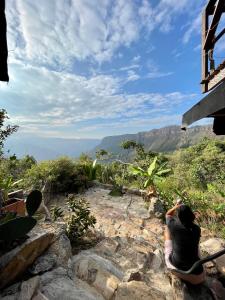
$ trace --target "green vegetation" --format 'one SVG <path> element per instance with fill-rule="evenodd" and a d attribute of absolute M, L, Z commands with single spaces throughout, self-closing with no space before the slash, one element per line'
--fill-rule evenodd
<path fill-rule="evenodd" d="M 37 163 L 33 157 L 28 155 L 21 159 L 17 159 L 15 155 L 8 158 L 2 157 L 0 161 L 1 178 L 1 182 L 10 183 L 22 179 L 18 184 L 18 188 L 31 189 L 41 189 L 46 182 L 50 182 L 53 193 L 78 193 L 83 191 L 90 186 L 90 182 L 97 179 L 99 182 L 112 184 L 121 196 L 122 186 L 141 189 L 146 188 L 153 189 L 157 193 L 164 202 L 166 208 L 171 207 L 174 200 L 178 197 L 182 198 L 183 202 L 189 204 L 195 210 L 199 212 L 198 221 L 200 225 L 208 228 L 218 235 L 225 237 L 225 231 L 223 223 L 225 218 L 225 141 L 221 140 L 204 138 L 201 142 L 188 148 L 184 148 L 168 154 L 158 153 L 146 150 L 143 145 L 133 141 L 126 140 L 121 145 L 124 151 L 127 151 L 127 160 L 121 161 L 117 159 L 113 159 L 111 155 L 103 149 L 98 150 L 96 154 L 97 159 L 94 160 L 84 153 L 77 160 L 66 157 L 62 157 L 55 160 L 45 161 Z M 85 230 L 81 230 L 75 225 L 79 220 L 80 216 L 78 217 L 74 214 L 70 221 L 70 225 L 68 231 L 73 240 L 72 228 L 77 231 L 76 236 L 83 234 Z M 57 207 L 52 210 L 53 219 L 56 220 L 61 217 L 61 211 Z M 88 217 L 88 207 L 86 213 Z"/>
<path fill-rule="evenodd" d="M 18 185 L 22 180 L 23 179 L 14 182 L 12 176 L 9 176 L 5 178 L 1 178 L 0 176 L 0 189 L 2 193 L 3 201 L 4 202 L 6 202 L 8 199 L 8 195 L 11 190 L 12 192 L 12 189 Z"/>
<path fill-rule="evenodd" d="M 7 119 L 9 119 L 8 115 L 7 114 L 6 110 L 2 109 L 0 109 L 0 158 L 3 154 L 3 150 L 4 144 L 5 139 L 10 136 L 10 135 L 18 130 L 18 126 L 14 125 L 6 125 L 4 124 Z"/>
<path fill-rule="evenodd" d="M 82 191 L 87 185 L 88 177 L 86 171 L 85 166 L 89 166 L 85 163 L 81 163 L 71 159 L 67 157 L 62 157 L 56 160 L 44 161 L 37 164 L 32 165 L 31 168 L 26 171 L 24 175 L 23 186 L 25 188 L 33 187 L 34 188 L 41 188 L 46 181 L 50 183 L 52 188 L 53 193 L 78 192 Z"/>
<path fill-rule="evenodd" d="M 53 207 L 52 205 L 51 212 L 51 216 L 53 221 L 56 221 L 64 216 L 64 214 L 62 208 L 60 206 L 54 205 Z"/>
<path fill-rule="evenodd" d="M 139 175 L 146 178 L 146 180 L 144 183 L 144 188 L 146 188 L 150 186 L 155 188 L 157 184 L 158 181 L 162 180 L 162 177 L 171 172 L 171 169 L 166 168 L 166 163 L 162 164 L 157 163 L 158 159 L 158 158 L 156 155 L 153 160 L 147 169 L 148 170 L 145 170 L 142 168 L 138 166 L 131 165 L 129 169 L 130 172 L 134 175 Z"/>
<path fill-rule="evenodd" d="M 95 217 L 91 215 L 91 212 L 88 204 L 86 200 L 81 198 L 76 197 L 73 195 L 69 195 L 67 203 L 69 208 L 71 212 L 71 214 L 67 223 L 67 226 L 66 231 L 69 238 L 72 243 L 77 242 L 87 233 L 87 231 L 90 227 L 94 227 L 94 225 L 96 221 Z"/>
<path fill-rule="evenodd" d="M 201 142 L 188 148 L 181 149 L 169 154 L 159 154 L 152 152 L 146 152 L 142 145 L 138 145 L 135 141 L 126 141 L 121 145 L 125 149 L 136 149 L 136 155 L 132 159 L 132 163 L 114 162 L 102 168 L 102 172 L 98 178 L 99 181 L 112 183 L 112 177 L 117 185 L 124 185 L 133 188 L 146 188 L 153 185 L 167 208 L 171 207 L 175 199 L 178 197 L 182 198 L 183 202 L 190 205 L 194 210 L 199 212 L 198 217 L 198 221 L 200 225 L 210 229 L 213 232 L 220 236 L 225 237 L 224 221 L 225 217 L 225 141 L 213 139 L 204 138 Z"/>

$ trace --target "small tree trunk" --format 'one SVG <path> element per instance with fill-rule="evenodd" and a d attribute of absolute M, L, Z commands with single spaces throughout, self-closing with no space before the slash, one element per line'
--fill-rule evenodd
<path fill-rule="evenodd" d="M 1 189 L 0 192 L 0 211 L 3 205 L 3 194 Z M 1 215 L 1 210 L 0 213 Z"/>

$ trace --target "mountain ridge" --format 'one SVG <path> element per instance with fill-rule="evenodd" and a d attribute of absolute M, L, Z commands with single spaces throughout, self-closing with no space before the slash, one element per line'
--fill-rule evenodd
<path fill-rule="evenodd" d="M 203 137 L 216 138 L 217 136 L 213 133 L 211 125 L 195 126 L 190 128 L 186 131 L 182 131 L 179 126 L 175 125 L 171 125 L 157 129 L 153 129 L 149 131 L 145 131 L 134 134 L 126 134 L 114 136 L 108 136 L 102 139 L 101 143 L 97 146 L 95 148 L 92 152 L 96 151 L 100 149 L 104 149 L 115 154 L 120 154 L 125 152 L 120 146 L 121 143 L 126 140 L 133 140 L 144 145 L 145 149 L 148 150 L 160 152 L 170 152 L 193 145 L 200 141 Z"/>
<path fill-rule="evenodd" d="M 135 133 L 110 136 L 107 136 L 101 139 L 79 139 L 55 138 L 26 136 L 19 134 L 14 134 L 8 138 L 5 144 L 5 152 L 9 149 L 11 155 L 15 153 L 19 158 L 28 154 L 33 156 L 38 160 L 54 159 L 60 156 L 68 156 L 76 158 L 82 153 L 87 153 L 93 157 L 95 157 L 95 152 L 100 149 L 104 149 L 111 153 L 118 155 L 128 153 L 119 146 L 125 140 L 133 140 L 144 145 L 146 150 L 149 150 L 159 152 L 170 152 L 178 149 L 187 147 L 197 143 L 204 137 L 209 137 L 216 138 L 217 136 L 213 133 L 211 125 L 197 126 L 189 128 L 186 132 L 182 131 L 178 125 L 171 125 L 157 129 Z"/>

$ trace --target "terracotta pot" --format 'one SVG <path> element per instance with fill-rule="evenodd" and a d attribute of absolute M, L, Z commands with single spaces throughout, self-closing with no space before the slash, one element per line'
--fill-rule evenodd
<path fill-rule="evenodd" d="M 13 198 L 11 199 L 9 199 L 1 209 L 2 212 L 16 212 L 18 215 L 23 216 L 25 215 L 25 201 L 23 199 Z"/>

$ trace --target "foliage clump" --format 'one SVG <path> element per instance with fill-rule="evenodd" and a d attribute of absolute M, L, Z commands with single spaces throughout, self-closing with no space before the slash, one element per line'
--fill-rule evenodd
<path fill-rule="evenodd" d="M 24 186 L 27 187 L 31 186 L 34 188 L 41 188 L 47 180 L 51 185 L 53 193 L 78 192 L 86 188 L 88 179 L 82 164 L 80 164 L 73 160 L 67 157 L 61 157 L 55 160 L 43 161 L 34 165 L 25 173 L 24 178 Z"/>
<path fill-rule="evenodd" d="M 67 226 L 66 231 L 69 238 L 72 243 L 76 242 L 84 236 L 87 232 L 90 227 L 94 227 L 94 225 L 96 222 L 96 218 L 92 215 L 91 214 L 90 208 L 88 203 L 85 199 L 76 197 L 75 195 L 70 195 L 69 194 L 67 203 L 70 211 L 71 211 L 71 214 L 67 223 Z"/>
<path fill-rule="evenodd" d="M 11 136 L 10 135 L 18 130 L 18 126 L 16 125 L 5 125 L 6 120 L 9 119 L 8 115 L 5 109 L 0 109 L 0 158 L 3 154 L 3 151 L 4 143 L 7 137 Z"/>
<path fill-rule="evenodd" d="M 63 212 L 62 208 L 56 205 L 54 205 L 53 207 L 52 205 L 51 212 L 51 216 L 53 221 L 56 221 L 64 216 L 64 212 Z"/>

